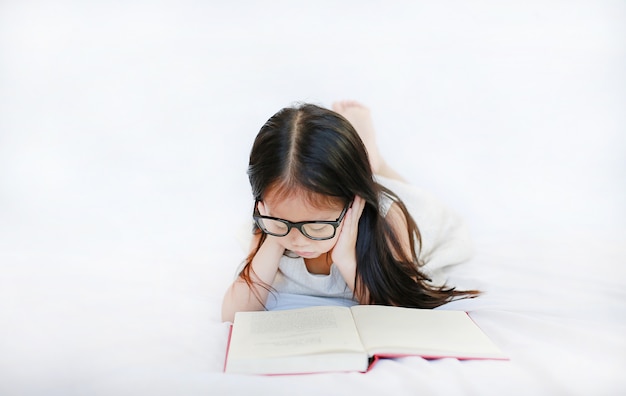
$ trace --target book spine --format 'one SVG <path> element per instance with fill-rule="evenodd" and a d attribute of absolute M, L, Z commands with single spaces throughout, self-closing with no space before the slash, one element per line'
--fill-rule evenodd
<path fill-rule="evenodd" d="M 231 323 L 229 326 L 227 344 L 226 351 L 225 355 L 223 368 L 223 372 L 226 372 L 226 370 L 228 359 L 228 355 L 230 347 L 231 340 L 233 328 L 233 326 Z"/>

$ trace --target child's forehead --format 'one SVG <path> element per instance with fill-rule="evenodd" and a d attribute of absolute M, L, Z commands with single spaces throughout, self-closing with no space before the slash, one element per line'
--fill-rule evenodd
<path fill-rule="evenodd" d="M 275 188 L 269 188 L 264 195 L 263 201 L 275 207 L 289 205 L 298 205 L 321 210 L 326 210 L 333 209 L 343 205 L 342 199 L 338 197 L 321 194 L 303 188 L 287 189 L 273 187 Z"/>

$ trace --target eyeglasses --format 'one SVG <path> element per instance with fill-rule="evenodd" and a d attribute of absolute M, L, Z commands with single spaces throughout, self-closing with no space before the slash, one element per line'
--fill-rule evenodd
<path fill-rule="evenodd" d="M 292 228 L 296 228 L 305 236 L 313 240 L 325 240 L 332 239 L 335 235 L 337 229 L 344 217 L 350 205 L 349 201 L 342 211 L 339 217 L 334 221 L 317 221 L 291 222 L 283 219 L 260 215 L 256 208 L 253 218 L 260 229 L 264 232 L 270 235 L 280 237 L 286 236 Z"/>

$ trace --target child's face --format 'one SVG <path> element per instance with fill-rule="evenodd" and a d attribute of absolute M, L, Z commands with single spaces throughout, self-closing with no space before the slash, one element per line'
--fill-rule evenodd
<path fill-rule="evenodd" d="M 341 214 L 343 208 L 340 203 L 335 207 L 329 207 L 319 208 L 311 205 L 310 202 L 302 197 L 296 195 L 288 197 L 276 197 L 273 193 L 268 193 L 264 201 L 259 202 L 258 209 L 261 215 L 275 217 L 293 222 L 312 221 L 320 220 L 329 221 L 335 221 Z M 286 249 L 291 251 L 306 259 L 311 259 L 316 258 L 332 250 L 336 243 L 344 222 L 337 229 L 333 238 L 326 240 L 314 240 L 307 237 L 294 227 L 289 232 L 285 237 L 276 237 L 278 242 Z"/>

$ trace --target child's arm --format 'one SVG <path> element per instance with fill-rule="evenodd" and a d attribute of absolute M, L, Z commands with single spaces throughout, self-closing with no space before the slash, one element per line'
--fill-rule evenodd
<path fill-rule="evenodd" d="M 235 312 L 242 311 L 256 311 L 264 309 L 264 304 L 267 299 L 269 292 L 263 285 L 270 286 L 273 282 L 277 272 L 280 259 L 284 252 L 284 248 L 276 241 L 276 238 L 268 235 L 266 239 L 253 259 L 251 265 L 250 275 L 252 282 L 252 286 L 249 286 L 247 282 L 239 276 L 228 289 L 225 294 L 222 307 L 222 321 L 233 321 Z M 251 244 L 255 247 L 258 242 L 260 235 L 256 235 Z"/>
<path fill-rule="evenodd" d="M 333 262 L 337 267 L 350 289 L 355 293 L 356 255 L 356 240 L 358 233 L 358 222 L 364 206 L 363 198 L 357 197 L 346 215 L 344 222 L 340 231 L 340 237 L 332 253 Z M 387 214 L 386 218 L 394 230 L 399 242 L 405 256 L 411 257 L 411 242 L 407 228 L 407 220 L 402 211 L 396 204 L 392 204 Z M 364 288 L 356 288 L 355 295 L 359 301 L 369 301 L 368 291 Z"/>
<path fill-rule="evenodd" d="M 367 292 L 355 287 L 356 264 L 356 243 L 358 232 L 358 223 L 364 207 L 365 201 L 357 195 L 345 216 L 340 228 L 337 242 L 332 251 L 332 259 L 333 263 L 338 269 L 351 291 L 354 293 L 358 300 L 361 300 L 363 296 L 359 295 L 359 292 Z"/>

